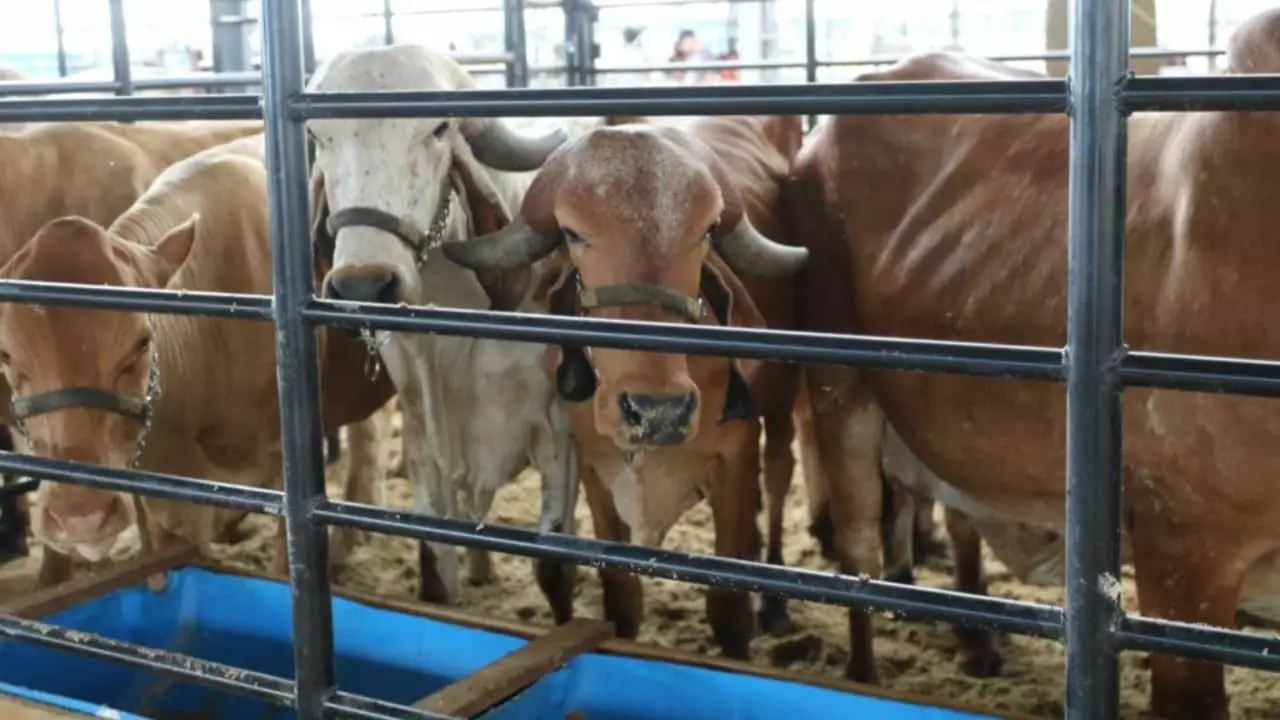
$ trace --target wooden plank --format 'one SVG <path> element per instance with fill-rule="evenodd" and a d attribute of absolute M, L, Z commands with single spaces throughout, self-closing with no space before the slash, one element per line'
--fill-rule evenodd
<path fill-rule="evenodd" d="M 415 703 L 414 708 L 456 717 L 468 718 L 476 716 L 519 692 L 545 675 L 558 669 L 575 656 L 595 649 L 605 640 L 616 635 L 613 622 L 577 618 L 524 645 L 472 674 L 457 681 Z"/>
<path fill-rule="evenodd" d="M 50 705 L 8 695 L 0 694 L 0 718 L 7 720 L 83 720 L 91 716 Z"/>
<path fill-rule="evenodd" d="M 166 572 L 180 566 L 195 562 L 200 555 L 192 545 L 176 543 L 151 554 L 134 556 L 100 572 L 77 575 L 67 582 L 37 590 L 23 597 L 0 603 L 0 614 L 14 616 L 25 619 L 37 619 L 60 612 L 93 599 L 113 590 L 138 584 L 150 576 Z"/>
<path fill-rule="evenodd" d="M 991 708 L 956 700 L 928 697 L 880 686 L 857 683 L 840 677 L 816 675 L 789 669 L 755 665 L 747 662 L 611 637 L 599 645 L 598 653 L 688 666 L 804 685 L 907 704 L 944 709 L 1002 720 L 1044 720 L 1041 716 Z M 527 639 L 542 637 L 550 631 L 546 627 L 468 612 L 454 608 L 369 594 L 335 586 L 331 591 L 334 596 L 374 608 L 470 628 Z M 288 584 L 286 577 L 234 567 L 202 555 L 194 564 L 211 572 Z"/>

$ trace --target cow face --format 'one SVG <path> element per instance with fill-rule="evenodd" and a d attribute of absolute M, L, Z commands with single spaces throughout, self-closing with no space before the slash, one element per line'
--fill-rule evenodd
<path fill-rule="evenodd" d="M 604 318 L 666 322 L 728 322 L 728 317 L 711 319 L 709 311 L 727 315 L 731 299 L 722 279 L 706 260 L 713 246 L 729 267 L 741 273 L 774 276 L 796 272 L 807 255 L 805 250 L 776 244 L 756 232 L 743 212 L 741 200 L 711 150 L 677 128 L 632 124 L 598 128 L 576 139 L 550 158 L 526 195 L 520 217 L 504 230 L 472 241 L 445 244 L 446 255 L 466 268 L 492 271 L 529 263 L 563 246 L 569 269 L 560 287 L 551 292 L 554 311 L 564 293 L 575 295 L 573 311 Z M 685 355 L 596 348 L 588 360 L 581 349 L 565 347 L 565 362 L 578 366 L 556 379 L 563 397 L 569 385 L 591 390 L 596 430 L 625 450 L 683 444 L 696 437 L 701 413 L 701 390 L 691 379 Z M 582 366 L 594 366 L 594 378 L 583 379 Z"/>
<path fill-rule="evenodd" d="M 540 138 L 521 137 L 498 120 L 430 118 L 395 119 L 312 120 L 307 128 L 316 153 L 312 169 L 316 240 L 322 251 L 330 254 L 331 265 L 322 290 L 328 298 L 361 302 L 423 304 L 435 297 L 457 295 L 444 285 L 476 284 L 469 274 L 435 273 L 424 287 L 423 270 L 446 234 L 494 231 L 510 221 L 510 214 L 485 167 L 512 172 L 533 171 L 567 136 L 562 130 Z M 473 80 L 452 59 L 416 46 L 402 45 L 383 48 L 353 50 L 338 54 L 317 71 L 308 89 L 315 92 L 452 90 L 473 87 Z M 499 309 L 511 309 L 515 302 L 483 277 L 479 281 Z"/>
<path fill-rule="evenodd" d="M 7 304 L 0 306 L 0 367 L 12 389 L 14 425 L 25 451 L 39 456 L 117 468 L 127 468 L 133 459 L 143 426 L 157 349 L 150 324 L 142 314 L 84 308 Z M 155 247 L 142 247 L 113 236 L 96 223 L 80 218 L 65 218 L 49 222 L 0 271 L 0 278 L 6 279 L 153 288 L 163 288 L 185 261 L 194 241 L 198 217 L 194 217 L 170 231 Z M 120 533 L 135 522 L 133 503 L 123 494 L 80 486 L 44 482 L 37 492 L 30 519 L 34 533 L 50 547 L 65 554 L 75 550 L 92 562 L 108 554 Z"/>

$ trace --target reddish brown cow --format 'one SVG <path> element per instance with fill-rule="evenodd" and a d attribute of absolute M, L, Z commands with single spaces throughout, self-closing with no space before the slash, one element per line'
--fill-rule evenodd
<path fill-rule="evenodd" d="M 566 144 L 549 158 L 527 193 L 519 218 L 496 234 L 445 246 L 453 261 L 477 271 L 516 267 L 559 250 L 566 263 L 565 271 L 547 292 L 553 311 L 607 318 L 760 327 L 766 322 L 738 275 L 752 275 L 781 282 L 780 299 L 788 294 L 792 277 L 805 260 L 806 251 L 769 241 L 754 225 L 755 218 L 775 219 L 778 188 L 798 139 L 798 118 L 702 120 L 685 129 L 641 123 L 598 128 Z M 758 555 L 754 517 L 759 497 L 761 410 L 774 392 L 795 382 L 773 377 L 778 387 L 766 387 L 769 375 L 759 364 L 719 358 L 566 346 L 547 354 L 560 396 L 567 402 L 579 448 L 583 481 L 598 537 L 657 547 L 675 522 L 702 497 L 708 498 L 714 515 L 716 554 L 742 558 Z M 753 624 L 747 593 L 709 588 L 708 613 L 716 639 L 728 657 L 747 657 Z M 602 571 L 606 615 L 626 638 L 637 635 L 644 600 L 637 576 Z M 792 400 L 788 396 L 780 405 L 789 415 Z"/>
<path fill-rule="evenodd" d="M 815 330 L 1062 347 L 1065 341 L 1068 122 L 1065 116 L 846 116 L 823 122 L 800 155 L 788 194 L 796 236 L 804 238 L 814 255 L 801 282 L 801 322 Z M 1280 122 L 1272 113 L 1136 114 L 1128 124 L 1129 198 L 1126 252 L 1126 343 L 1143 350 L 1261 358 L 1280 354 L 1270 315 L 1250 307 L 1273 292 L 1275 205 L 1268 180 L 1276 165 Z M 1280 544 L 1280 502 L 1273 488 L 1280 421 L 1276 399 L 1135 389 L 1125 393 L 1125 531 L 1133 550 L 1140 608 L 1145 615 L 1231 627 L 1242 588 Z M 879 507 L 876 452 L 885 415 L 922 462 L 968 496 L 1005 516 L 1061 532 L 1064 518 L 1064 391 L 1055 384 L 919 373 L 870 373 L 814 365 L 808 371 L 818 445 L 831 490 L 841 566 L 847 572 L 874 570 L 874 525 L 860 508 Z M 1152 655 L 1152 709 L 1160 718 L 1224 720 L 1228 715 L 1221 665 Z M 1280 71 L 1280 11 L 1250 18 L 1232 37 L 1228 55 L 1232 72 Z M 919 56 L 859 80 L 963 79 L 1001 77 L 960 57 Z M 850 676 L 875 680 L 867 628 L 854 626 Z M 1080 591 L 1112 592 L 1115 578 L 1099 578 L 1099 587 Z"/>

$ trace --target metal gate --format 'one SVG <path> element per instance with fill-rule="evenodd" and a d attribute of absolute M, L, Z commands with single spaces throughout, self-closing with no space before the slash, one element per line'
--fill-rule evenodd
<path fill-rule="evenodd" d="M 1126 115 L 1135 111 L 1280 110 L 1280 76 L 1134 77 L 1128 73 L 1128 2 L 1076 0 L 1070 80 L 641 88 L 576 88 L 490 91 L 312 94 L 304 92 L 303 32 L 299 2 L 272 0 L 263 5 L 263 94 L 20 100 L 0 102 L 0 122 L 266 118 L 274 283 L 273 297 L 0 281 L 0 302 L 22 302 L 249 319 L 276 323 L 284 454 L 284 493 L 148 473 L 104 469 L 7 453 L 0 454 L 0 472 L 285 516 L 293 594 L 296 678 L 292 681 L 6 616 L 0 618 L 0 636 L 93 656 L 297 709 L 300 718 L 425 718 L 441 716 L 344 693 L 335 684 L 326 526 L 333 525 L 845 606 L 864 607 L 1066 641 L 1066 716 L 1075 720 L 1115 719 L 1118 700 L 1116 653 L 1121 650 L 1154 651 L 1274 671 L 1280 669 L 1280 641 L 1236 632 L 1124 615 L 1099 580 L 1119 576 L 1120 398 L 1125 385 L 1280 397 L 1280 363 L 1125 351 L 1121 331 Z M 1071 119 L 1068 346 L 1057 349 L 687 326 L 432 308 L 338 304 L 313 297 L 304 122 L 306 118 L 501 116 L 943 113 L 1070 113 Z M 318 324 L 754 358 L 1058 381 L 1067 383 L 1067 605 L 1066 609 L 560 535 L 425 517 L 325 498 L 314 327 Z"/>

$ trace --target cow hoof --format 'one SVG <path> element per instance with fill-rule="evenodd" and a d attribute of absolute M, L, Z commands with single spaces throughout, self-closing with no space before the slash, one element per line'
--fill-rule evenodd
<path fill-rule="evenodd" d="M 880 683 L 874 660 L 869 658 L 867 661 L 859 662 L 855 657 L 851 657 L 846 667 L 845 674 L 846 678 L 853 682 L 868 685 L 879 685 Z"/>
<path fill-rule="evenodd" d="M 787 637 L 795 633 L 795 627 L 784 608 L 778 611 L 767 604 L 757 612 L 757 620 L 761 630 L 771 636 L 777 638 Z"/>
<path fill-rule="evenodd" d="M 989 651 L 976 654 L 969 654 L 961 660 L 960 667 L 963 673 L 970 677 L 980 679 L 987 679 L 1000 676 L 1003 662 L 1001 654 L 994 649 Z"/>
<path fill-rule="evenodd" d="M 161 573 L 148 576 L 146 579 L 146 585 L 151 592 L 160 593 L 164 591 L 167 587 L 167 578 L 165 574 Z"/>

